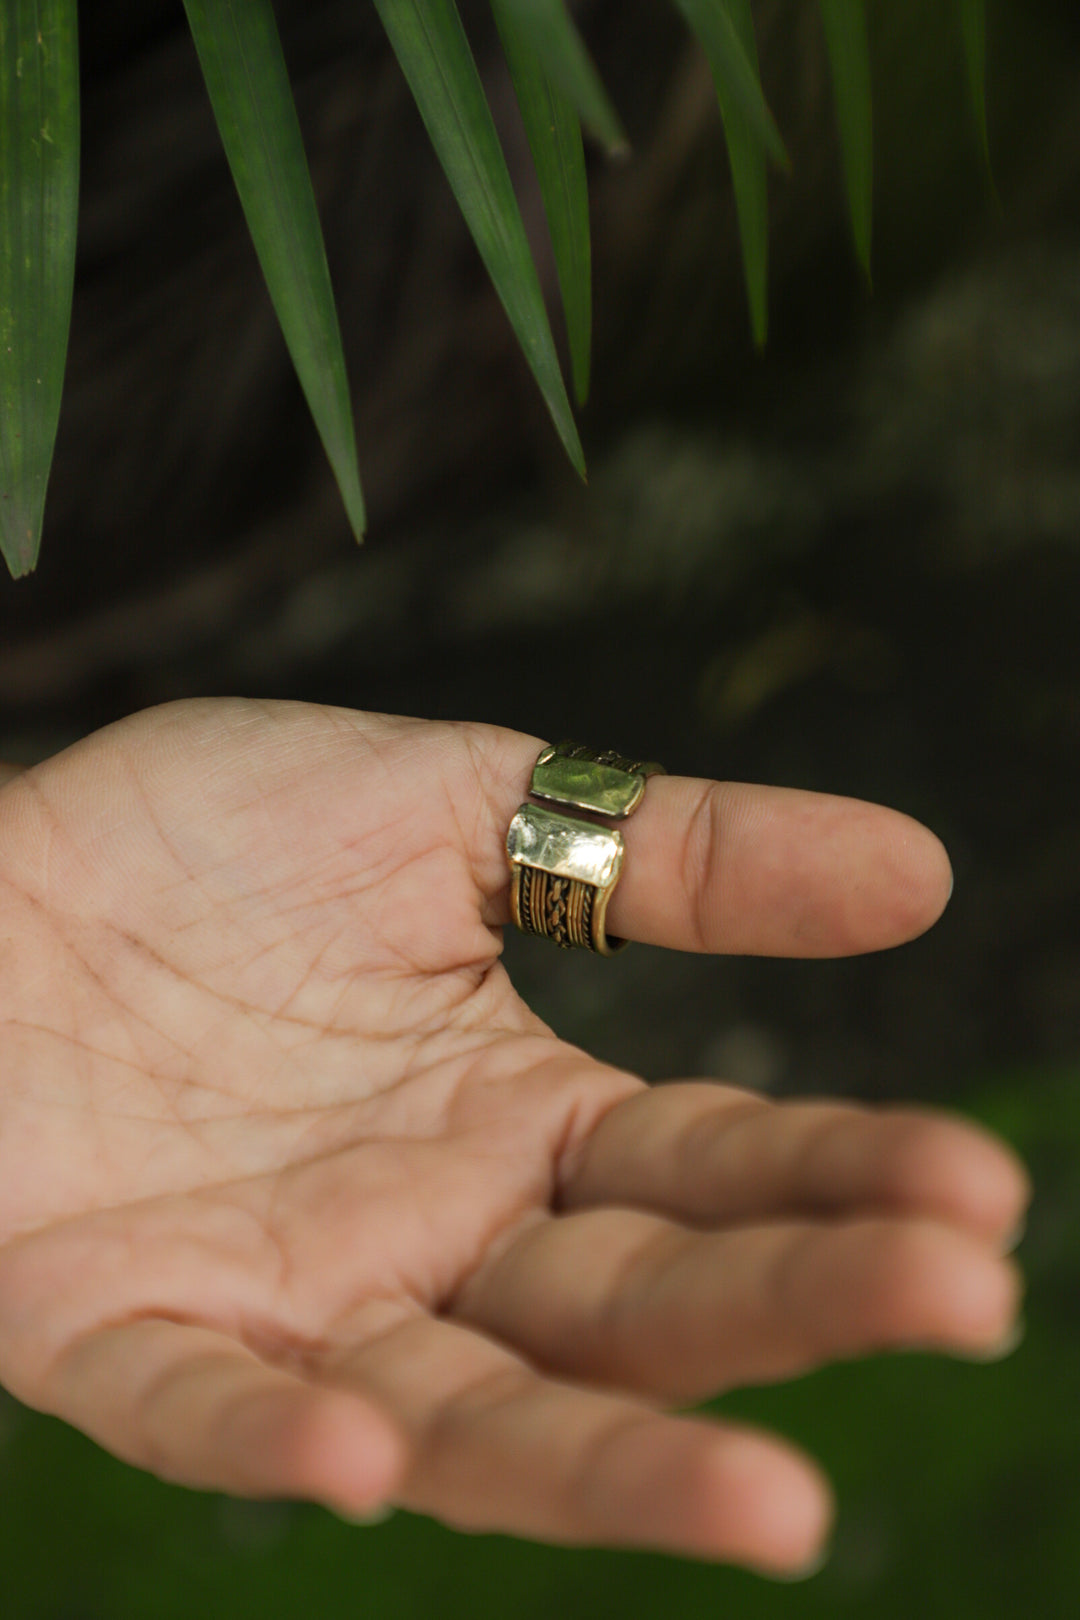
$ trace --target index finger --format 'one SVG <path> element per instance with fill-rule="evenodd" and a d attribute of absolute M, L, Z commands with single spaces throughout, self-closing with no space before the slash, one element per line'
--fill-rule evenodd
<path fill-rule="evenodd" d="M 802 957 L 836 957 L 884 949 L 915 938 L 939 919 L 952 891 L 951 865 L 942 843 L 931 831 L 903 813 L 854 799 L 797 790 L 674 776 L 654 776 L 638 809 L 619 825 L 626 847 L 622 873 L 607 910 L 608 933 L 626 939 L 694 952 Z M 503 732 L 496 779 L 484 784 L 493 818 L 488 837 L 504 838 L 511 817 L 525 797 L 539 745 L 532 739 Z M 498 852 L 488 846 L 483 863 L 498 923 L 510 921 L 506 857 L 500 841 Z"/>

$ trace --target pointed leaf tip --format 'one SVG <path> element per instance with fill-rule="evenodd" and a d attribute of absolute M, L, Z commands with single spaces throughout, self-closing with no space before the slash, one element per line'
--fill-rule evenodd
<path fill-rule="evenodd" d="M 484 90 L 454 0 L 374 0 L 375 6 L 452 189 L 572 464 L 584 476 L 584 456 L 562 375 L 536 269 L 509 174 Z"/>
<path fill-rule="evenodd" d="M 219 131 L 254 245 L 289 352 L 337 482 L 352 532 L 359 542 L 364 534 L 365 520 L 354 427 L 341 337 L 318 214 L 283 52 L 270 0 L 183 0 Z"/>
<path fill-rule="evenodd" d="M 769 316 L 768 297 L 769 243 L 767 148 L 762 132 L 760 111 L 754 112 L 743 78 L 754 87 L 762 109 L 765 105 L 760 83 L 755 28 L 750 0 L 677 0 L 703 42 L 709 58 L 726 137 L 732 174 L 753 341 L 760 354 L 767 344 Z M 731 41 L 745 67 L 732 71 Z M 718 22 L 722 17 L 725 29 L 718 31 Z"/>
<path fill-rule="evenodd" d="M 871 65 L 865 0 L 819 0 L 832 76 L 849 212 L 856 255 L 868 280 L 871 276 L 873 197 L 873 135 Z"/>
<path fill-rule="evenodd" d="M 517 18 L 517 9 L 506 0 L 492 0 L 492 6 L 536 169 L 556 264 L 570 353 L 572 377 L 577 404 L 584 405 L 588 398 L 591 370 L 592 302 L 591 243 L 588 186 L 581 126 L 575 107 L 550 79 Z"/>
<path fill-rule="evenodd" d="M 995 203 L 1000 206 L 993 169 L 990 147 L 986 87 L 987 57 L 987 15 L 986 0 L 959 0 L 964 48 L 971 104 L 989 191 Z"/>

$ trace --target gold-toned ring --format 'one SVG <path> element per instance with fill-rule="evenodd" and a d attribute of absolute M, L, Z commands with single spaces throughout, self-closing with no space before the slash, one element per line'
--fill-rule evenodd
<path fill-rule="evenodd" d="M 622 869 L 625 847 L 621 832 L 585 816 L 623 820 L 639 807 L 649 776 L 665 773 L 662 765 L 568 743 L 545 747 L 534 766 L 528 793 L 543 804 L 523 803 L 509 825 L 506 846 L 511 869 L 511 904 L 514 923 L 523 932 L 548 938 L 563 948 L 584 948 L 609 957 L 625 947 L 627 940 L 607 935 L 605 923 L 608 905 Z"/>

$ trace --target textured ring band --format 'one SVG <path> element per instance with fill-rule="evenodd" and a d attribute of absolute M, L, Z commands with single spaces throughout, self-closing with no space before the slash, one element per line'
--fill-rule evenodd
<path fill-rule="evenodd" d="M 568 743 L 545 747 L 534 766 L 528 793 L 544 804 L 522 804 L 510 824 L 506 845 L 511 868 L 511 903 L 513 919 L 520 931 L 547 937 L 562 948 L 582 947 L 606 956 L 613 955 L 629 942 L 607 935 L 605 922 L 608 903 L 621 871 L 625 847 L 621 833 L 579 813 L 619 820 L 627 818 L 640 804 L 649 776 L 664 773 L 662 765 Z"/>

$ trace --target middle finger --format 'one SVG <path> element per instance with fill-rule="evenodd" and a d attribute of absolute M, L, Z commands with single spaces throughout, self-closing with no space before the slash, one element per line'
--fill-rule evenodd
<path fill-rule="evenodd" d="M 791 1377 L 826 1361 L 897 1347 L 934 1347 L 984 1359 L 1001 1351 L 1014 1321 L 1022 1283 L 1017 1268 L 968 1234 L 937 1222 L 872 1218 L 832 1224 L 786 1223 L 704 1234 L 640 1211 L 607 1209 L 551 1218 L 524 1230 L 512 1244 L 473 1275 L 449 1306 L 452 1316 L 507 1342 L 550 1372 L 670 1400 L 699 1401 L 727 1387 Z"/>

